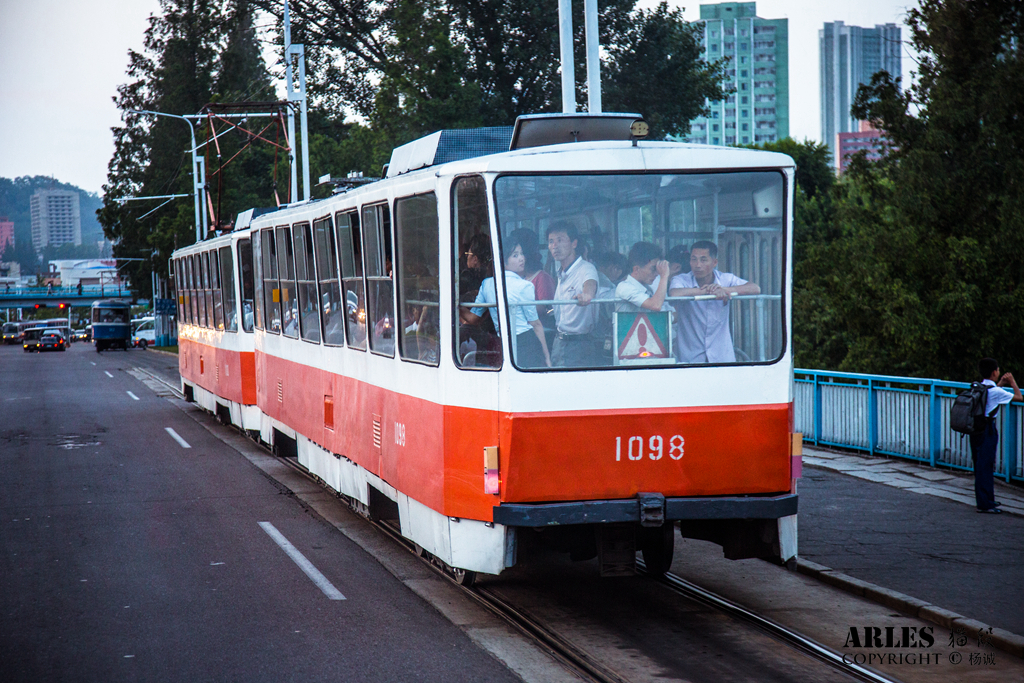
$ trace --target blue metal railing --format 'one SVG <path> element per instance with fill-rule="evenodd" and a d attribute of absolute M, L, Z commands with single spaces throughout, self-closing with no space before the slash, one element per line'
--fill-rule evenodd
<path fill-rule="evenodd" d="M 888 455 L 960 470 L 974 471 L 968 439 L 949 429 L 949 411 L 955 396 L 970 384 L 926 379 L 796 369 L 794 373 L 794 405 L 796 430 L 804 433 L 805 442 Z M 996 475 L 1007 481 L 1024 481 L 1024 418 L 1024 403 L 1012 403 L 999 411 L 1000 446 L 997 454 Z"/>
<path fill-rule="evenodd" d="M 119 288 L 117 283 L 105 283 L 101 285 L 83 285 L 80 294 L 77 286 L 54 287 L 50 288 L 44 287 L 6 287 L 0 284 L 0 298 L 7 297 L 42 297 L 63 298 L 78 296 L 94 296 L 98 294 L 113 295 L 119 291 L 128 293 L 129 287 L 124 282 Z"/>

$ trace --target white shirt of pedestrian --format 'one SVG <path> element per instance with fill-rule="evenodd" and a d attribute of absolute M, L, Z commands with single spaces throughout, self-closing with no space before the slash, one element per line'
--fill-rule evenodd
<path fill-rule="evenodd" d="M 585 283 L 592 280 L 596 284 L 600 278 L 595 266 L 581 257 L 577 258 L 566 270 L 557 269 L 557 284 L 554 298 L 559 301 L 574 299 L 583 292 Z M 580 306 L 574 303 L 554 306 L 557 328 L 560 333 L 575 335 L 591 333 L 599 314 L 599 305 Z"/>
<path fill-rule="evenodd" d="M 685 363 L 731 363 L 736 361 L 735 352 L 729 326 L 730 300 L 713 299 L 709 300 L 676 302 L 677 318 L 677 348 L 679 361 Z M 724 273 L 715 269 L 713 273 L 714 283 L 724 288 L 744 285 L 748 282 L 731 273 Z M 678 274 L 671 280 L 669 289 L 700 288 L 692 272 Z"/>
<path fill-rule="evenodd" d="M 1002 405 L 1011 403 L 1014 393 L 1002 387 L 998 387 L 994 381 L 987 379 L 982 381 L 983 384 L 989 387 L 986 405 L 986 415 L 990 415 Z"/>

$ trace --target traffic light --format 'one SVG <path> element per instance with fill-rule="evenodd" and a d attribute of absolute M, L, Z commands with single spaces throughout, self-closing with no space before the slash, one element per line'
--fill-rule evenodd
<path fill-rule="evenodd" d="M 69 304 L 64 303 L 60 303 L 59 305 L 59 309 L 62 310 L 66 309 L 68 305 Z"/>
<path fill-rule="evenodd" d="M 41 304 L 38 304 L 38 303 L 34 305 L 35 309 L 37 310 L 41 308 Z"/>

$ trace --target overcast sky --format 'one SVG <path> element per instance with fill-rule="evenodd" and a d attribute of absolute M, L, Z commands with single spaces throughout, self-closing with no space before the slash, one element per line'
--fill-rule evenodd
<path fill-rule="evenodd" d="M 106 167 L 113 150 L 110 128 L 121 122 L 112 101 L 118 86 L 126 82 L 127 50 L 141 48 L 149 14 L 158 10 L 158 0 L 0 0 L 0 176 L 10 178 L 27 175 L 47 175 L 97 193 L 106 179 Z M 865 27 L 891 22 L 903 25 L 907 7 L 916 4 L 902 0 L 758 0 L 757 16 L 789 19 L 791 136 L 799 139 L 820 137 L 818 65 L 818 31 L 824 22 L 838 20 Z M 684 6 L 686 19 L 699 19 L 699 3 L 670 0 L 672 6 Z M 903 65 L 905 83 L 909 79 L 914 63 L 904 48 Z M 641 0 L 643 5 L 652 6 L 654 0 Z"/>

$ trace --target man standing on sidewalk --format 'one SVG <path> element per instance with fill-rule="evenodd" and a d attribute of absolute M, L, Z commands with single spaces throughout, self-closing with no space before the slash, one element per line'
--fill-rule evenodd
<path fill-rule="evenodd" d="M 989 386 L 985 413 L 986 417 L 984 430 L 969 436 L 974 468 L 977 511 L 981 513 L 1000 513 L 999 504 L 994 499 L 994 471 L 998 438 L 994 416 L 1000 406 L 1011 402 L 1024 400 L 1020 390 L 1012 375 L 1008 373 L 1001 375 L 998 362 L 991 358 L 983 358 L 979 363 L 979 372 L 983 379 L 982 384 Z M 1002 388 L 1008 385 L 1013 387 L 1013 392 Z"/>

